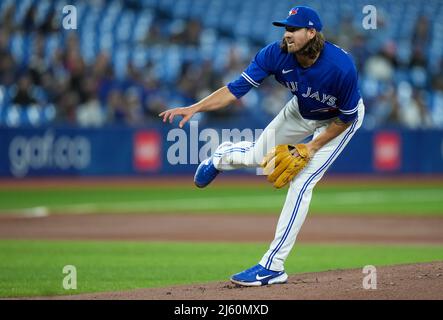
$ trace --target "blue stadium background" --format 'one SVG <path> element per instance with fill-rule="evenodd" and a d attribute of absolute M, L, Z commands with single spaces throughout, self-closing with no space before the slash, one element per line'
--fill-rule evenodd
<path fill-rule="evenodd" d="M 361 26 L 365 15 L 362 11 L 367 2 L 358 0 L 331 1 L 219 0 L 66 1 L 2 0 L 0 8 L 0 176 L 89 175 L 126 175 L 192 172 L 196 166 L 174 166 L 166 161 L 167 148 L 173 143 L 165 138 L 174 125 L 163 126 L 156 115 L 167 108 L 192 104 L 237 77 L 261 47 L 282 37 L 282 30 L 271 25 L 271 21 L 285 17 L 293 5 L 309 5 L 317 9 L 323 21 L 325 37 L 351 53 L 359 70 L 360 88 L 368 110 L 361 132 L 330 171 L 342 173 L 443 173 L 443 1 L 371 1 L 377 10 L 377 30 L 366 30 Z M 221 111 L 197 115 L 200 128 L 264 128 L 290 97 L 288 90 L 268 78 L 259 90 L 253 90 L 235 104 Z M 77 13 L 77 30 L 65 30 L 62 26 L 65 5 L 74 5 Z M 77 137 L 88 140 L 85 148 L 76 148 Z M 26 161 L 28 169 L 17 174 L 17 168 Z M 84 166 L 77 165 L 76 158 L 89 160 Z M 135 164 L 139 152 L 143 154 L 140 167 Z M 141 133 L 142 146 L 136 146 Z"/>

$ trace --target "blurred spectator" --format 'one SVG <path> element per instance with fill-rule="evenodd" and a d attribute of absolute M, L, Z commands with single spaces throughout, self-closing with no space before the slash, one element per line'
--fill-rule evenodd
<path fill-rule="evenodd" d="M 199 79 L 198 84 L 199 84 L 197 96 L 197 100 L 200 100 L 202 96 L 207 96 L 208 92 L 212 92 L 218 89 L 224 85 L 221 75 L 214 69 L 213 62 L 210 60 L 205 60 L 201 65 L 199 71 L 199 76 L 198 74 Z"/>
<path fill-rule="evenodd" d="M 108 111 L 108 123 L 125 124 L 127 120 L 127 113 L 122 96 L 121 91 L 117 89 L 112 89 L 108 96 L 106 108 Z"/>
<path fill-rule="evenodd" d="M 139 0 L 123 0 L 123 6 L 131 10 L 138 10 L 142 9 L 142 6 Z"/>
<path fill-rule="evenodd" d="M 399 90 L 404 92 L 402 97 L 401 92 L 400 93 L 399 114 L 399 119 L 402 125 L 408 128 L 415 129 L 425 129 L 431 127 L 431 121 L 429 113 L 423 99 L 423 93 L 417 89 L 413 88 L 408 84 L 402 83 L 399 88 L 406 87 Z"/>
<path fill-rule="evenodd" d="M 58 10 L 63 1 L 43 1 L 15 2 L 0 7 L 0 84 L 4 93 L 3 103 L 7 108 L 14 103 L 21 105 L 37 104 L 43 107 L 54 104 L 57 122 L 83 126 L 99 126 L 116 123 L 127 125 L 154 124 L 158 122 L 157 114 L 172 106 L 192 104 L 239 76 L 257 51 L 269 41 L 268 34 L 252 32 L 239 38 L 236 28 L 226 28 L 226 21 L 238 15 L 242 15 L 248 6 L 228 6 L 221 17 L 206 17 L 202 20 L 197 12 L 201 5 L 193 5 L 179 10 L 174 2 L 147 1 L 126 0 L 119 2 L 119 12 L 115 13 L 115 25 L 105 32 L 107 19 L 101 16 L 101 12 L 111 13 L 111 7 L 117 0 L 97 1 L 92 5 L 87 1 L 79 0 L 78 18 L 82 27 L 75 31 L 62 29 Z M 327 39 L 338 44 L 351 53 L 358 68 L 363 97 L 367 108 L 367 127 L 374 128 L 391 124 L 411 128 L 434 127 L 443 128 L 443 52 L 439 55 L 441 36 L 436 30 L 435 15 L 424 16 L 423 4 L 408 0 L 403 4 L 392 7 L 405 9 L 405 22 L 411 26 L 407 34 L 401 31 L 407 27 L 394 25 L 396 15 L 381 3 L 377 3 L 377 31 L 362 30 L 359 24 L 354 25 L 355 16 L 347 14 L 353 1 L 346 1 L 323 17 L 336 22 L 325 28 Z M 288 90 L 270 81 L 264 81 L 261 91 L 253 90 L 228 108 L 200 116 L 204 120 L 229 121 L 234 117 L 243 116 L 260 120 L 278 112 L 290 97 Z M 123 15 L 131 18 L 131 30 L 126 40 L 118 39 L 116 30 Z M 123 60 L 115 51 L 121 44 L 133 48 Z M 110 38 L 108 47 L 102 44 L 102 35 Z M 431 65 L 429 55 L 433 49 L 437 56 Z M 91 44 L 84 36 L 99 36 Z M 246 27 L 257 22 L 242 21 Z M 115 69 L 119 74 L 125 74 L 124 78 L 115 76 Z M 269 31 L 275 30 L 269 23 Z"/>
<path fill-rule="evenodd" d="M 352 42 L 350 45 L 349 51 L 354 59 L 355 65 L 356 63 L 357 70 L 363 70 L 363 68 L 367 60 L 370 56 L 370 53 L 368 48 L 366 45 L 366 39 L 364 35 L 365 34 L 358 33 L 353 37 Z"/>
<path fill-rule="evenodd" d="M 3 15 L 0 15 L 0 26 L 8 35 L 13 33 L 15 31 L 16 27 L 14 20 L 15 10 L 15 6 L 16 5 L 12 4 L 8 7 L 7 7 Z"/>
<path fill-rule="evenodd" d="M 143 84 L 144 97 L 143 112 L 147 121 L 154 119 L 156 122 L 158 118 L 158 114 L 167 109 L 166 99 L 160 88 L 159 80 L 155 76 L 153 70 L 148 68 L 145 72 L 142 84 Z"/>
<path fill-rule="evenodd" d="M 429 46 L 429 39 L 430 33 L 429 22 L 428 17 L 422 15 L 417 19 L 411 39 L 411 43 L 414 51 L 418 49 L 422 51 Z"/>
<path fill-rule="evenodd" d="M 29 68 L 30 74 L 32 78 L 33 83 L 38 84 L 36 85 L 41 85 L 42 81 L 43 74 L 47 72 L 49 67 L 46 62 L 44 52 L 44 40 L 43 36 L 37 35 L 35 39 L 35 43 L 32 51 L 30 60 L 29 64 Z"/>
<path fill-rule="evenodd" d="M 31 79 L 31 78 L 28 74 L 24 74 L 19 78 L 17 87 L 14 91 L 12 101 L 13 103 L 21 106 L 22 107 L 27 107 L 38 102 L 34 95 L 33 89 L 33 85 Z"/>
<path fill-rule="evenodd" d="M 443 76 L 441 73 L 437 75 L 432 79 L 432 90 L 430 96 L 430 105 L 429 110 L 430 108 L 431 117 L 434 127 L 443 128 Z"/>
<path fill-rule="evenodd" d="M 126 107 L 126 124 L 133 126 L 138 125 L 142 125 L 144 122 L 144 117 L 143 113 L 140 93 L 138 89 L 134 87 L 126 89 L 124 96 L 124 103 Z"/>
<path fill-rule="evenodd" d="M 72 124 L 70 125 L 76 124 L 77 117 L 76 116 L 76 109 L 80 102 L 80 100 L 77 92 L 70 90 L 65 92 L 57 98 L 59 99 L 56 102 L 58 108 L 56 113 L 58 122 Z"/>
<path fill-rule="evenodd" d="M 199 66 L 191 63 L 186 63 L 188 64 L 184 64 L 181 73 L 178 84 L 178 89 L 182 95 L 184 99 L 186 99 L 188 104 L 192 103 L 197 100 L 197 94 L 199 83 L 200 72 L 201 70 Z"/>
<path fill-rule="evenodd" d="M 351 47 L 353 43 L 353 40 L 356 36 L 356 31 L 354 27 L 353 26 L 353 15 L 345 15 L 340 21 L 340 25 L 338 29 L 335 33 L 336 41 L 335 39 L 336 44 L 346 50 L 350 50 Z M 335 35 L 331 35 L 331 39 Z"/>
<path fill-rule="evenodd" d="M 432 89 L 436 91 L 438 91 L 443 93 L 443 74 L 439 74 L 433 77 L 432 84 Z"/>
<path fill-rule="evenodd" d="M 243 70 L 243 69 L 247 67 L 248 61 L 243 61 L 238 47 L 234 46 L 232 46 L 229 50 L 226 67 L 227 73 L 226 71 L 227 77 L 231 77 L 233 78 L 238 76 Z M 232 79 L 228 80 L 226 81 L 231 81 Z"/>
<path fill-rule="evenodd" d="M 146 34 L 144 41 L 145 44 L 148 45 L 163 44 L 167 42 L 167 39 L 166 39 L 162 36 L 160 27 L 158 22 L 154 21 L 150 26 L 147 31 Z"/>
<path fill-rule="evenodd" d="M 278 87 L 274 89 L 268 86 L 264 86 L 264 92 L 263 107 L 265 112 L 274 117 L 281 111 L 283 107 L 291 97 L 286 88 L 282 86 Z"/>
<path fill-rule="evenodd" d="M 76 120 L 79 125 L 83 127 L 88 127 L 92 126 L 96 127 L 104 125 L 106 121 L 106 114 L 105 114 L 98 98 L 97 91 L 97 85 L 94 78 L 90 77 L 86 77 L 84 82 L 82 90 L 85 96 L 85 101 L 79 105 L 76 111 Z"/>
<path fill-rule="evenodd" d="M 163 95 L 158 92 L 156 93 L 151 93 L 149 100 L 147 100 L 145 104 L 144 113 L 147 117 L 147 121 L 150 122 L 153 120 L 156 122 L 158 121 L 158 114 L 164 111 L 169 107 L 166 102 L 166 100 Z"/>
<path fill-rule="evenodd" d="M 109 123 L 123 124 L 132 126 L 139 125 L 143 124 L 143 115 L 140 96 L 139 91 L 135 88 L 129 88 L 123 95 L 120 89 L 113 89 L 109 94 L 106 108 L 108 111 L 108 119 Z"/>
<path fill-rule="evenodd" d="M 384 81 L 391 81 L 393 77 L 395 69 L 398 66 L 396 58 L 396 48 L 394 42 L 387 42 L 383 47 L 378 54 L 369 58 L 366 62 L 364 69 L 365 73 L 369 76 L 377 80 Z"/>
<path fill-rule="evenodd" d="M 413 50 L 412 51 L 411 60 L 410 58 L 409 66 L 410 68 L 417 67 L 421 67 L 425 68 L 427 63 L 426 60 L 426 58 L 422 47 L 415 46 Z"/>
<path fill-rule="evenodd" d="M 99 101 L 96 97 L 92 97 L 84 103 L 79 105 L 76 111 L 76 120 L 79 126 L 86 127 L 99 127 L 105 124 L 106 120 L 106 117 L 103 111 Z"/>
<path fill-rule="evenodd" d="M 368 101 L 367 112 L 367 124 L 371 128 L 386 125 L 387 123 L 396 124 L 400 124 L 400 108 L 398 104 L 397 91 L 394 85 L 390 84 L 384 84 L 381 89 L 381 93 L 376 97 L 375 101 Z"/>
<path fill-rule="evenodd" d="M 55 8 L 53 7 L 52 6 L 46 15 L 43 21 L 40 25 L 38 30 L 44 35 L 46 35 L 59 31 L 59 24 L 58 19 Z"/>
<path fill-rule="evenodd" d="M 36 19 L 37 9 L 35 4 L 34 4 L 32 5 L 31 5 L 26 13 L 22 26 L 24 31 L 28 33 L 29 33 L 36 30 L 37 25 L 36 24 Z"/>
<path fill-rule="evenodd" d="M 13 85 L 15 79 L 14 78 L 16 72 L 18 68 L 14 60 L 12 55 L 8 49 L 9 35 L 5 29 L 0 28 L 0 84 L 4 85 L 9 86 Z"/>
<path fill-rule="evenodd" d="M 197 46 L 200 44 L 200 40 L 202 29 L 201 23 L 197 20 L 191 20 L 184 23 L 184 28 L 177 30 L 172 34 L 170 39 L 172 43 L 174 43 L 186 45 Z"/>

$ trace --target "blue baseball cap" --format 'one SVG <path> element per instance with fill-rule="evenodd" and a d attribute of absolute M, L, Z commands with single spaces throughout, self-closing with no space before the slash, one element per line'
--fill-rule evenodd
<path fill-rule="evenodd" d="M 296 6 L 289 11 L 289 16 L 284 20 L 271 22 L 274 26 L 283 27 L 289 26 L 289 27 L 312 28 L 316 29 L 317 31 L 321 31 L 322 27 L 321 21 L 316 11 L 309 7 L 305 6 Z"/>

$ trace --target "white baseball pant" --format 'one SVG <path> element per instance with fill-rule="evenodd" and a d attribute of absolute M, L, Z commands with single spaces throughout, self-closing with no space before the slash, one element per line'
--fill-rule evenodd
<path fill-rule="evenodd" d="M 291 181 L 283 208 L 280 215 L 274 238 L 269 249 L 259 263 L 266 268 L 275 271 L 284 270 L 284 263 L 294 244 L 297 236 L 306 217 L 310 204 L 313 188 L 350 140 L 362 123 L 364 116 L 364 105 L 361 99 L 358 104 L 358 117 L 345 131 L 318 150 L 304 169 Z M 304 119 L 299 113 L 297 96 L 294 96 L 266 128 L 255 143 L 246 141 L 235 143 L 227 142 L 223 143 L 217 148 L 213 157 L 214 164 L 217 169 L 223 171 L 247 167 L 258 167 L 265 154 L 269 152 L 274 145 L 285 144 L 296 144 L 301 142 L 309 136 L 318 137 L 334 119 L 322 120 L 312 120 Z"/>

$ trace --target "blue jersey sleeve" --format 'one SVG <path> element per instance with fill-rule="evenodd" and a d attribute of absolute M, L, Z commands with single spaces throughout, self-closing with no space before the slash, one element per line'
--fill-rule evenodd
<path fill-rule="evenodd" d="M 252 87 L 259 87 L 263 80 L 268 76 L 273 73 L 275 56 L 275 43 L 267 46 L 259 51 L 249 65 L 244 71 L 239 78 L 227 84 L 227 86 L 230 91 L 235 97 L 240 98 L 246 94 Z"/>
<path fill-rule="evenodd" d="M 339 119 L 346 123 L 352 121 L 356 119 L 358 114 L 358 103 L 361 98 L 358 88 L 358 79 L 356 70 L 352 68 L 352 70 L 348 72 L 341 83 L 340 93 L 338 97 L 339 103 L 339 110 L 340 112 Z"/>

